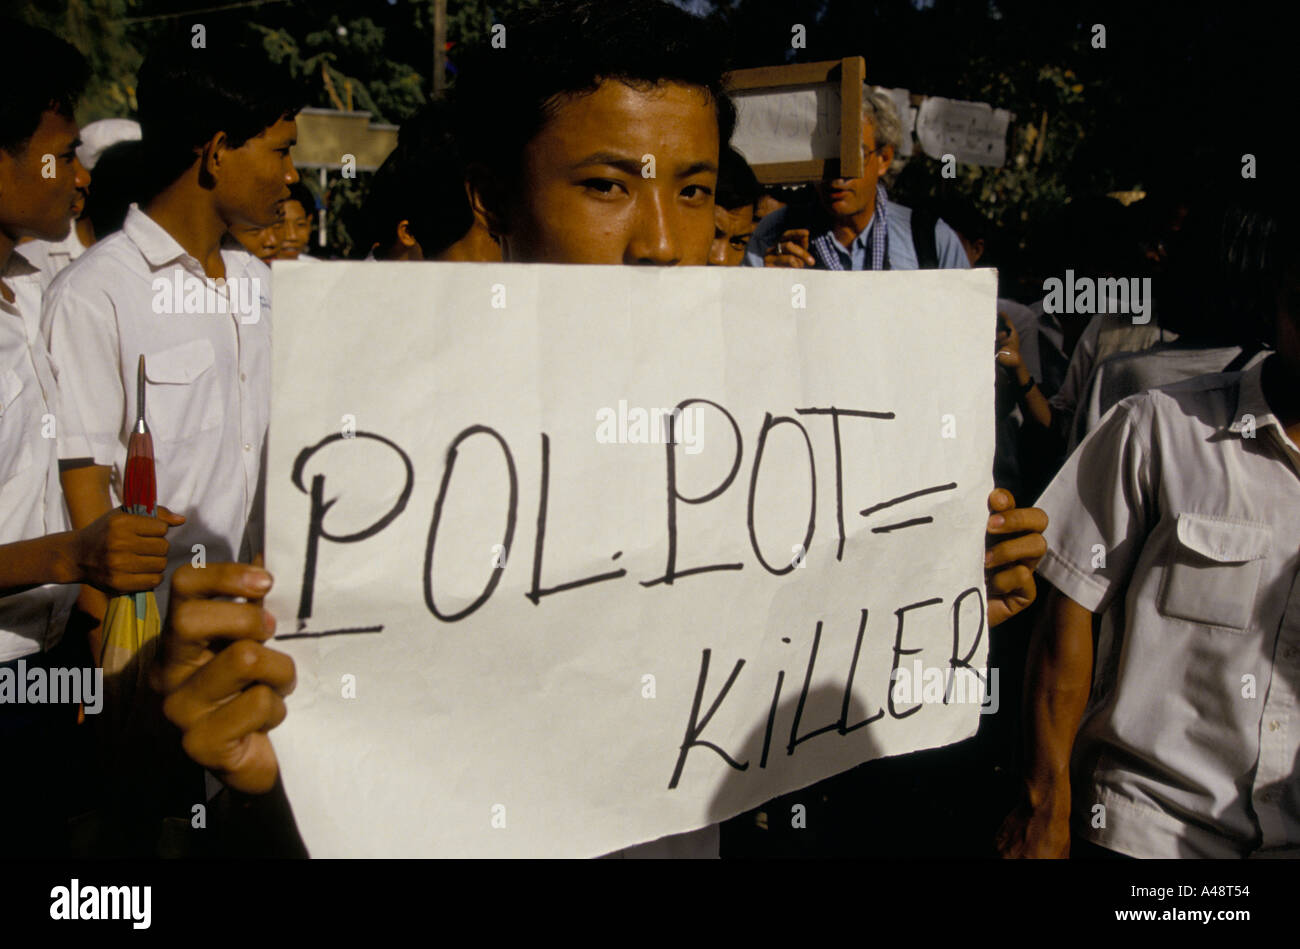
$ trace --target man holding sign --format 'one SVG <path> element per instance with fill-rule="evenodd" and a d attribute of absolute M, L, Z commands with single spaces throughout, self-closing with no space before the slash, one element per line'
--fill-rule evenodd
<path fill-rule="evenodd" d="M 507 49 L 486 51 L 492 70 L 475 75 L 467 71 L 462 90 L 468 115 L 488 116 L 482 102 L 493 102 L 492 125 L 473 129 L 467 142 L 479 160 L 470 170 L 473 209 L 500 240 L 509 262 L 705 265 L 712 240 L 718 155 L 733 122 L 710 41 L 693 18 L 663 3 L 609 13 L 593 3 L 553 4 L 529 22 L 511 26 Z M 221 597 L 259 597 L 270 588 L 270 576 L 254 568 L 211 564 L 206 570 L 179 569 L 158 683 L 166 694 L 167 716 L 182 729 L 186 751 L 237 790 L 263 793 L 275 784 L 278 763 L 265 733 L 285 719 L 284 701 L 296 681 L 293 661 L 267 645 L 276 622 L 255 603 L 227 603 Z M 1017 509 L 1007 492 L 993 492 L 988 533 L 993 541 L 986 559 L 988 622 L 995 625 L 1034 601 L 1032 569 L 1041 553 L 1045 517 L 1036 509 Z M 730 659 L 718 658 L 721 670 L 707 677 L 708 650 L 699 690 L 716 697 Z M 539 599 L 557 590 L 536 590 L 542 539 L 538 536 L 533 592 Z M 713 713 L 700 708 L 697 736 Z M 457 451 L 448 453 L 443 495 Z M 543 497 L 546 492 L 546 441 L 543 435 Z M 566 42 L 576 28 L 585 39 L 580 45 Z M 425 585 L 426 603 L 433 609 L 432 586 Z M 689 734 L 678 767 L 692 744 Z M 434 560 L 431 542 L 425 575 Z"/>

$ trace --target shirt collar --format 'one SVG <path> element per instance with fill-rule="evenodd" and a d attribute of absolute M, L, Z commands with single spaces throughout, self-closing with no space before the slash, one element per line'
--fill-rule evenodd
<path fill-rule="evenodd" d="M 131 203 L 123 225 L 123 230 L 131 241 L 135 244 L 152 268 L 160 268 L 183 258 L 194 261 L 193 257 L 160 225 L 139 208 L 137 204 Z"/>
<path fill-rule="evenodd" d="M 829 217 L 825 218 L 823 225 L 823 232 L 831 234 L 831 240 L 841 253 L 851 256 L 858 250 L 869 252 L 870 248 L 870 237 L 875 220 L 875 216 L 868 222 L 867 227 L 857 234 L 853 241 L 846 247 L 835 238 L 832 231 L 832 223 Z"/>
<path fill-rule="evenodd" d="M 1263 393 L 1262 382 L 1263 366 L 1267 360 L 1261 360 L 1242 373 L 1236 416 L 1228 430 L 1238 433 L 1244 427 L 1243 420 L 1247 414 L 1254 416 L 1255 428 L 1270 429 L 1274 442 L 1284 453 L 1298 474 L 1300 474 L 1300 447 L 1290 437 L 1285 428 L 1268 405 Z"/>
<path fill-rule="evenodd" d="M 18 251 L 24 245 L 17 245 L 11 253 L 8 261 L 3 271 L 0 275 L 0 279 L 6 280 L 38 274 L 38 268 Z"/>
<path fill-rule="evenodd" d="M 140 251 L 152 268 L 157 269 L 179 261 L 201 276 L 204 272 L 197 259 L 191 255 L 160 225 L 134 203 L 130 207 L 122 229 Z M 257 259 L 239 244 L 237 240 L 227 232 L 222 239 L 220 251 L 228 269 L 241 266 L 247 269 L 249 262 Z"/>
<path fill-rule="evenodd" d="M 1264 359 L 1240 373 L 1237 404 L 1234 417 L 1228 427 L 1228 432 L 1239 433 L 1244 429 L 1246 416 L 1252 416 L 1255 429 L 1269 426 L 1275 426 L 1281 429 L 1280 423 L 1265 400 L 1262 385 L 1262 373 Z"/>

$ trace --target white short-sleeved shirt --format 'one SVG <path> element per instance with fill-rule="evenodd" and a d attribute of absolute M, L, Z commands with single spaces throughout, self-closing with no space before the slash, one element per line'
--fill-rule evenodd
<path fill-rule="evenodd" d="M 38 331 L 41 294 L 39 271 L 20 255 L 12 254 L 2 278 L 16 298 L 12 304 L 0 297 L 0 544 L 8 544 L 70 529 L 58 478 L 57 427 L 62 420 L 57 408 L 57 395 L 46 349 Z M 61 639 L 78 588 L 74 585 L 48 584 L 0 599 L 0 663 L 53 647 Z"/>
<path fill-rule="evenodd" d="M 1051 518 L 1039 573 L 1079 605 L 1102 616 L 1092 691 L 1073 749 L 1074 831 L 1096 844 L 1137 857 L 1300 856 L 1300 785 L 1296 773 L 1300 742 L 1300 454 L 1263 399 L 1260 363 L 1244 372 L 1204 376 L 1120 401 L 1080 446 L 1038 502 Z M 1097 804 L 1104 806 L 1105 827 L 1095 819 Z"/>
<path fill-rule="evenodd" d="M 201 543 L 206 561 L 248 560 L 260 550 L 261 530 L 258 490 L 270 405 L 270 270 L 256 258 L 230 241 L 221 250 L 228 283 L 220 289 L 172 236 L 133 204 L 121 231 L 96 244 L 54 281 L 46 295 L 41 316 L 61 397 L 79 422 L 61 428 L 59 452 L 62 459 L 88 458 L 111 468 L 114 493 L 119 499 L 129 436 L 136 419 L 137 360 L 144 353 L 147 365 L 146 416 L 154 444 L 158 503 L 189 518 L 183 526 L 169 530 L 169 572 L 194 558 Z M 157 590 L 161 610 L 166 610 L 167 581 Z"/>

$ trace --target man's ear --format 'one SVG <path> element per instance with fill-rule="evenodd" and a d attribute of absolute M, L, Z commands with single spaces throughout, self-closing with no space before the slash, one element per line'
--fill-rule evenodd
<path fill-rule="evenodd" d="M 202 147 L 200 154 L 200 182 L 208 187 L 214 184 L 225 165 L 229 147 L 229 141 L 224 131 L 218 131 Z"/>
<path fill-rule="evenodd" d="M 401 247 L 400 255 L 396 259 L 419 261 L 424 260 L 423 249 L 415 236 L 410 229 L 410 222 L 406 218 L 398 222 L 395 233 L 397 244 Z"/>
<path fill-rule="evenodd" d="M 502 186 L 497 177 L 487 166 L 480 163 L 472 163 L 465 170 L 465 189 L 471 210 L 477 222 L 496 240 L 509 233 L 508 203 Z"/>
<path fill-rule="evenodd" d="M 878 153 L 881 165 L 879 174 L 882 178 L 889 169 L 894 157 L 894 149 L 892 145 L 886 145 L 880 149 Z"/>

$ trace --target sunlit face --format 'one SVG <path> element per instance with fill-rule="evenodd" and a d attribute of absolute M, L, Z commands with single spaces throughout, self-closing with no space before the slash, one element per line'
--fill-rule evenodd
<path fill-rule="evenodd" d="M 755 227 L 754 209 L 751 204 L 735 210 L 729 210 L 717 205 L 714 213 L 715 229 L 708 264 L 718 266 L 737 266 L 743 261 L 746 249 Z"/>
<path fill-rule="evenodd" d="M 305 252 L 311 236 L 311 221 L 306 210 L 299 201 L 290 199 L 283 204 L 283 217 L 277 226 L 280 241 L 280 245 L 276 255 L 276 259 L 296 259 Z"/>
<path fill-rule="evenodd" d="M 296 142 L 296 122 L 282 118 L 238 148 L 220 147 L 214 157 L 215 198 L 220 212 L 233 231 L 236 226 L 266 227 L 277 223 L 281 212 L 281 205 L 289 195 L 289 185 L 299 180 L 290 155 L 290 149 Z"/>
<path fill-rule="evenodd" d="M 251 225 L 235 225 L 230 228 L 230 233 L 247 251 L 265 262 L 275 258 L 281 247 L 280 229 L 277 224 L 265 227 L 259 227 Z"/>
<path fill-rule="evenodd" d="M 47 110 L 30 140 L 17 156 L 0 148 L 0 226 L 14 242 L 23 237 L 35 237 L 48 240 L 60 240 L 67 236 L 70 223 L 79 211 L 91 178 L 75 155 L 79 132 L 76 123 L 52 110 Z"/>
<path fill-rule="evenodd" d="M 610 79 L 592 93 L 569 98 L 524 149 L 518 203 L 496 213 L 505 259 L 513 261 L 616 264 L 705 265 L 714 233 L 714 194 L 717 176 L 719 139 L 715 107 L 704 89 L 676 83 L 640 90 Z"/>
<path fill-rule="evenodd" d="M 834 218 L 849 218 L 863 213 L 874 198 L 878 180 L 887 170 L 892 162 L 893 150 L 891 146 L 877 147 L 874 126 L 869 120 L 862 123 L 862 138 L 864 158 L 863 177 L 851 179 L 839 178 L 817 182 L 817 192 L 823 206 Z"/>

